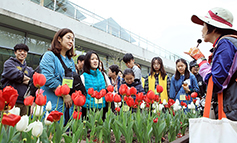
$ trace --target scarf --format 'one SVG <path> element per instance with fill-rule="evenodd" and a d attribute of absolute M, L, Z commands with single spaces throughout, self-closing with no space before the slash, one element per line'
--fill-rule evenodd
<path fill-rule="evenodd" d="M 160 72 L 158 78 L 159 85 L 163 87 L 163 92 L 161 93 L 160 94 L 161 101 L 163 102 L 164 98 L 168 104 L 168 100 L 167 87 L 167 76 L 166 74 L 164 81 L 162 78 Z M 154 91 L 156 94 L 155 80 L 156 80 L 154 76 L 154 73 L 148 77 L 148 81 L 149 89 L 150 90 Z"/>

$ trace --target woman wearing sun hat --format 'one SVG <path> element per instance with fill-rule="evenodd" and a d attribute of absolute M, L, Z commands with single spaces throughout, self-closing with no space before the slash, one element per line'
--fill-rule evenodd
<path fill-rule="evenodd" d="M 200 68 L 199 72 L 202 77 L 207 84 L 209 79 L 212 75 L 213 85 L 213 90 L 214 104 L 217 99 L 217 93 L 223 92 L 223 105 L 224 111 L 228 119 L 232 120 L 237 121 L 237 80 L 236 82 L 237 74 L 237 39 L 236 35 L 237 31 L 232 28 L 233 24 L 233 15 L 226 9 L 217 7 L 209 10 L 206 16 L 202 16 L 192 15 L 191 20 L 196 24 L 203 25 L 202 33 L 202 37 L 205 42 L 209 42 L 213 44 L 213 48 L 210 50 L 212 54 L 207 61 L 201 51 L 196 47 L 190 49 L 189 52 L 184 52 L 189 55 L 196 60 Z M 213 105 L 217 118 L 218 109 L 217 104 Z"/>

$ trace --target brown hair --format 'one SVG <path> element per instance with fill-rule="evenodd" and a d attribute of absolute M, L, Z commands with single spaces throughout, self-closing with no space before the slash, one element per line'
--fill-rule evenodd
<path fill-rule="evenodd" d="M 66 35 L 68 33 L 72 33 L 74 37 L 74 34 L 71 30 L 67 28 L 62 28 L 64 29 L 61 29 L 57 32 L 55 34 L 51 44 L 51 48 L 49 50 L 53 52 L 54 54 L 59 55 L 60 55 L 60 53 L 62 49 L 60 42 L 58 40 L 59 37 L 62 39 L 64 35 Z M 71 49 L 66 52 L 66 56 L 70 59 L 71 59 L 71 57 L 75 56 L 74 50 L 73 46 Z"/>

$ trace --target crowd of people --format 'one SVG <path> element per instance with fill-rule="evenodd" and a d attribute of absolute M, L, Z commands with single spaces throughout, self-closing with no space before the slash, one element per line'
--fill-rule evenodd
<path fill-rule="evenodd" d="M 236 55 L 237 47 L 236 32 L 232 27 L 233 16 L 228 10 L 221 8 L 214 8 L 208 12 L 209 16 L 203 17 L 192 15 L 192 21 L 197 24 L 203 25 L 202 35 L 205 42 L 209 42 L 213 43 L 212 56 L 207 60 L 197 47 L 191 49 L 186 54 L 190 55 L 194 60 L 189 63 L 184 59 L 181 58 L 176 61 L 176 70 L 172 78 L 166 73 L 163 61 L 161 57 L 154 57 L 151 61 L 150 72 L 147 76 L 142 77 L 141 69 L 136 65 L 133 53 L 128 53 L 124 55 L 123 60 L 127 67 L 123 72 L 118 65 L 110 65 L 107 74 L 99 55 L 94 51 L 89 51 L 84 55 L 78 56 L 76 65 L 71 57 L 75 56 L 74 49 L 74 42 L 75 36 L 72 30 L 65 28 L 56 32 L 52 41 L 50 49 L 43 55 L 39 65 L 41 73 L 44 74 L 47 80 L 45 85 L 41 88 L 45 91 L 43 94 L 47 96 L 47 100 L 52 102 L 52 111 L 56 108 L 58 98 L 55 94 L 55 89 L 60 86 L 66 81 L 69 85 L 73 85 L 73 77 L 66 77 L 66 70 L 62 63 L 69 69 L 80 77 L 81 83 L 85 89 L 86 102 L 81 109 L 83 116 L 86 116 L 87 110 L 96 107 L 98 110 L 103 109 L 104 113 L 102 118 L 105 118 L 106 107 L 108 106 L 104 98 L 97 100 L 87 93 L 89 88 L 99 91 L 107 88 L 109 84 L 114 86 L 114 93 L 119 94 L 119 89 L 122 84 L 125 84 L 129 87 L 136 87 L 137 91 L 145 94 L 151 90 L 156 92 L 156 86 L 161 85 L 164 89 L 160 96 L 162 102 L 168 102 L 168 99 L 180 100 L 178 101 L 189 102 L 184 98 L 193 92 L 197 92 L 199 99 L 205 98 L 207 84 L 209 78 L 212 78 L 214 83 L 213 91 L 214 95 L 213 100 L 216 101 L 216 93 L 224 92 L 224 110 L 228 118 L 232 120 L 237 120 L 237 95 L 236 72 L 237 68 Z M 28 46 L 23 44 L 17 44 L 14 48 L 15 58 L 11 57 L 5 62 L 1 81 L 4 87 L 10 85 L 17 89 L 19 94 L 16 106 L 21 108 L 21 115 L 26 114 L 26 108 L 23 103 L 25 92 L 27 90 L 29 82 L 34 72 L 32 68 L 27 66 L 25 59 L 29 50 Z M 63 104 L 65 104 L 65 110 L 71 117 L 73 110 L 73 103 L 70 93 L 59 98 L 57 110 L 62 112 Z M 218 105 L 214 105 L 216 114 Z"/>

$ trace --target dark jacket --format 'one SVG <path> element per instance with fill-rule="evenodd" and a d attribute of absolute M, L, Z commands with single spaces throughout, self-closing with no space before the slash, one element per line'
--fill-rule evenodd
<path fill-rule="evenodd" d="M 123 84 L 126 84 L 129 88 L 134 87 L 137 89 L 137 93 L 142 92 L 143 92 L 144 95 L 145 93 L 144 88 L 142 86 L 141 82 L 138 80 L 136 80 L 131 84 L 130 85 L 128 84 L 123 80 Z M 135 95 L 134 97 L 133 95 L 134 101 L 136 99 Z"/>
<path fill-rule="evenodd" d="M 199 93 L 199 97 L 203 97 L 205 95 L 206 91 L 206 85 L 203 80 L 203 79 L 200 74 L 199 74 L 195 75 L 195 76 L 197 80 L 200 91 Z"/>
<path fill-rule="evenodd" d="M 6 61 L 5 60 L 3 72 L 2 74 L 2 78 L 1 81 L 3 85 L 3 87 L 10 85 L 15 88 L 18 92 L 19 95 L 17 101 L 15 102 L 20 103 L 24 103 L 24 95 L 26 91 L 28 86 L 22 83 L 23 81 L 24 75 L 29 76 L 27 77 L 32 77 L 33 73 L 33 69 L 32 68 L 27 66 L 26 62 L 25 60 L 23 64 L 20 64 L 22 63 L 15 58 L 11 57 Z"/>

